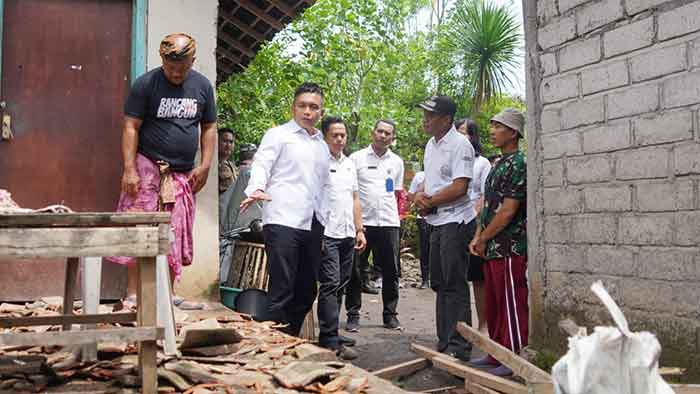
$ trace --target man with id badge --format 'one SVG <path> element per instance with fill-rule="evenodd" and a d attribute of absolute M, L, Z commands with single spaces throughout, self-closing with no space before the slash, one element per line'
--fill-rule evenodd
<path fill-rule="evenodd" d="M 352 154 L 350 158 L 356 165 L 361 208 L 367 246 L 363 254 L 372 253 L 373 263 L 380 266 L 383 278 L 382 292 L 383 308 L 383 322 L 386 329 L 401 329 L 397 314 L 397 308 L 399 296 L 398 274 L 399 270 L 399 233 L 400 225 L 395 190 L 403 190 L 404 165 L 403 160 L 389 149 L 395 137 L 396 127 L 392 120 L 378 120 L 375 125 L 372 135 L 372 144 L 366 148 Z M 361 306 L 361 283 L 359 276 L 358 257 L 353 268 L 353 278 L 348 289 L 346 304 L 348 316 L 346 330 L 353 332 L 359 330 L 359 313 Z"/>
<path fill-rule="evenodd" d="M 470 359 L 471 345 L 456 331 L 456 324 L 461 321 L 471 324 L 471 315 L 467 282 L 469 234 L 473 234 L 475 230 L 475 213 L 467 192 L 470 180 L 473 176 L 475 153 L 471 144 L 465 136 L 457 132 L 453 125 L 457 105 L 449 96 L 432 96 L 418 106 L 424 111 L 423 126 L 427 134 L 433 136 L 426 145 L 424 157 L 424 168 L 425 172 L 424 191 L 416 193 L 414 200 L 421 213 L 431 226 L 430 245 L 430 287 L 437 293 L 436 306 L 436 322 L 438 338 L 437 350 L 466 361 Z"/>

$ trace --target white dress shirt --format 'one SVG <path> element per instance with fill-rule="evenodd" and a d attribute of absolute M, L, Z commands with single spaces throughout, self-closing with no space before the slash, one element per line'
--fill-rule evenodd
<path fill-rule="evenodd" d="M 323 192 L 328 180 L 330 161 L 330 153 L 321 132 L 317 130 L 313 136 L 291 119 L 288 123 L 269 129 L 264 135 L 253 160 L 250 179 L 244 193 L 249 196 L 256 190 L 262 190 L 271 197 L 271 201 L 263 202 L 263 224 L 276 224 L 303 230 L 310 230 L 314 213 L 321 224 L 326 225 L 325 211 L 323 207 Z"/>
<path fill-rule="evenodd" d="M 402 159 L 390 150 L 380 157 L 373 151 L 372 145 L 354 153 L 350 157 L 357 169 L 357 178 L 364 226 L 393 227 L 399 227 L 400 223 L 395 192 L 397 190 L 403 190 L 404 164 Z"/>
<path fill-rule="evenodd" d="M 472 181 L 470 181 L 469 190 L 469 195 L 470 199 L 473 204 L 482 196 L 484 192 L 486 179 L 492 167 L 488 159 L 482 155 L 478 155 L 475 160 Z"/>
<path fill-rule="evenodd" d="M 328 237 L 338 239 L 351 238 L 355 238 L 356 232 L 354 221 L 354 201 L 353 194 L 358 191 L 357 174 L 356 168 L 353 161 L 341 153 L 340 159 L 331 156 L 329 175 L 329 179 L 326 190 L 324 194 L 326 201 L 324 205 L 327 211 L 327 222 L 324 235 Z"/>
<path fill-rule="evenodd" d="M 455 179 L 462 178 L 472 179 L 473 175 L 475 156 L 475 151 L 466 136 L 459 134 L 453 126 L 438 142 L 433 136 L 427 143 L 424 156 L 425 180 L 425 193 L 432 196 L 451 184 Z M 436 226 L 451 223 L 469 222 L 476 216 L 467 191 L 465 195 L 454 201 L 437 207 L 437 212 L 426 216 L 426 220 L 429 224 Z"/>

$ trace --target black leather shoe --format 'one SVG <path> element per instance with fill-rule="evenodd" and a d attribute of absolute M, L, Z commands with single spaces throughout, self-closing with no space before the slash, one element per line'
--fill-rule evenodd
<path fill-rule="evenodd" d="M 384 328 L 395 330 L 402 330 L 401 324 L 400 323 L 398 319 L 394 316 L 393 316 L 387 320 L 385 320 L 384 324 Z"/>

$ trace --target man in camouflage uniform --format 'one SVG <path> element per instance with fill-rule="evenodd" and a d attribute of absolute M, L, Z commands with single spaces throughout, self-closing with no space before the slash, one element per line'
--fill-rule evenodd
<path fill-rule="evenodd" d="M 489 336 L 495 341 L 517 353 L 528 344 L 528 288 L 526 275 L 527 267 L 526 210 L 526 157 L 518 148 L 519 141 L 523 136 L 524 115 L 515 109 L 505 109 L 490 120 L 490 138 L 493 145 L 501 150 L 502 157 L 489 174 L 486 181 L 484 206 L 480 216 L 480 225 L 470 245 L 470 250 L 473 254 L 481 256 L 485 259 L 484 269 L 486 294 L 486 311 Z M 489 372 L 496 375 L 505 376 L 512 374 L 511 370 L 494 359 L 490 355 L 472 362 L 476 366 L 494 366 Z"/>

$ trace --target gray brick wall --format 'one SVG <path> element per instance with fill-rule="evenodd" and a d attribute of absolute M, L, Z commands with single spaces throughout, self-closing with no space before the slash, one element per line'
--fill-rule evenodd
<path fill-rule="evenodd" d="M 662 364 L 687 367 L 689 381 L 700 382 L 700 106 L 700 0 L 535 0 L 524 0 L 527 61 L 529 273 L 532 291 L 532 341 L 535 345 L 562 349 L 566 346 L 555 326 L 559 319 L 573 315 L 582 325 L 611 324 L 589 287 L 594 280 L 601 279 L 624 310 L 635 330 L 653 330 L 663 343 Z"/>

